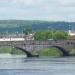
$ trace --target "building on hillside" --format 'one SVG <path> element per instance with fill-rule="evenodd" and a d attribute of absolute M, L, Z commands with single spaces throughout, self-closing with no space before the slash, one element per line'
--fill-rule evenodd
<path fill-rule="evenodd" d="M 0 34 L 0 41 L 19 41 L 30 40 L 34 40 L 34 36 L 33 38 L 34 34 L 27 34 L 29 35 L 21 34 Z"/>
<path fill-rule="evenodd" d="M 69 30 L 68 32 L 69 36 L 75 36 L 75 31 Z"/>
<path fill-rule="evenodd" d="M 33 38 L 34 34 L 29 34 L 24 37 L 26 40 L 34 40 L 34 36 Z"/>

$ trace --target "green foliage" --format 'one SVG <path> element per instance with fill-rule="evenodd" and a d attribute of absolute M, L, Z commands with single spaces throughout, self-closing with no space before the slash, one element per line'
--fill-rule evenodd
<path fill-rule="evenodd" d="M 48 33 L 50 32 L 46 31 L 39 31 L 35 33 L 34 38 L 37 40 L 45 40 L 50 37 L 51 37 L 51 34 Z M 47 35 L 49 34 L 49 36 Z"/>
<path fill-rule="evenodd" d="M 60 31 L 56 30 L 58 31 L 53 30 L 55 31 L 51 30 L 42 30 L 44 31 L 39 31 L 35 33 L 34 38 L 36 40 L 42 40 L 55 39 L 67 39 L 68 35 L 68 33 L 64 31 Z"/>
<path fill-rule="evenodd" d="M 61 50 L 60 52 L 57 48 L 49 47 L 51 48 L 46 48 L 42 50 L 41 51 L 39 54 L 41 56 L 62 56 Z"/>
<path fill-rule="evenodd" d="M 11 48 L 0 48 L 0 53 L 11 53 Z"/>
<path fill-rule="evenodd" d="M 53 33 L 53 39 L 67 39 L 68 35 L 69 34 L 63 31 L 55 31 L 57 32 Z"/>
<path fill-rule="evenodd" d="M 11 49 L 11 54 L 19 54 L 17 55 L 22 54 L 26 54 L 24 52 L 18 49 L 14 48 Z"/>
<path fill-rule="evenodd" d="M 14 48 L 0 48 L 0 53 L 5 53 L 16 54 L 26 54 L 24 52 L 18 49 Z"/>
<path fill-rule="evenodd" d="M 37 41 L 38 39 L 41 40 L 46 40 L 47 36 L 45 35 L 47 35 L 45 31 L 40 31 L 36 33 L 35 33 L 34 37 Z"/>
<path fill-rule="evenodd" d="M 27 34 L 32 33 L 32 26 L 26 26 L 24 30 L 23 31 L 24 34 L 29 35 Z"/>

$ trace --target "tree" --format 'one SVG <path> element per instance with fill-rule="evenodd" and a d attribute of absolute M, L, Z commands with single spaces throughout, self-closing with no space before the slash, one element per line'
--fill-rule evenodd
<path fill-rule="evenodd" d="M 42 40 L 55 39 L 67 39 L 68 33 L 64 31 L 60 31 L 56 30 L 57 31 L 53 30 L 55 31 L 51 30 L 52 31 L 48 30 L 42 30 L 44 31 L 39 31 L 35 33 L 34 38 L 36 40 Z"/>
<path fill-rule="evenodd" d="M 27 35 L 30 33 L 32 33 L 32 27 L 30 26 L 26 26 L 28 27 L 24 28 L 23 33 L 25 33 Z"/>
<path fill-rule="evenodd" d="M 45 40 L 46 38 L 46 33 L 41 31 L 37 32 L 36 32 L 34 36 L 35 39 L 38 40 Z"/>
<path fill-rule="evenodd" d="M 57 32 L 53 33 L 53 39 L 67 39 L 68 33 L 67 33 L 64 31 L 55 31 Z"/>
<path fill-rule="evenodd" d="M 42 30 L 44 31 L 39 31 L 35 33 L 34 38 L 37 40 L 46 40 L 50 38 L 52 38 L 52 36 L 51 32 L 47 30 Z"/>

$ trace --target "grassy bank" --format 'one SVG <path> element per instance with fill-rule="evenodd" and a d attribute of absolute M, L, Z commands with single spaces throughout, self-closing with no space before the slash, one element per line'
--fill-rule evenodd
<path fill-rule="evenodd" d="M 41 56 L 62 56 L 62 52 L 60 51 L 56 48 L 50 47 L 51 48 L 46 48 L 40 51 L 39 54 Z"/>
<path fill-rule="evenodd" d="M 59 56 L 63 54 L 57 49 L 52 47 L 48 48 L 46 48 L 36 53 L 35 49 L 32 53 L 33 54 L 39 54 L 41 56 Z M 20 55 L 18 54 L 26 54 L 24 52 L 18 49 L 14 48 L 0 48 L 0 53 L 5 53 L 16 54 Z"/>
<path fill-rule="evenodd" d="M 62 56 L 62 52 L 56 48 L 52 47 L 48 47 L 50 48 L 44 48 L 44 49 L 37 52 L 35 51 L 37 50 L 33 50 L 32 53 L 32 54 L 36 55 L 34 54 L 38 54 L 40 56 Z M 22 54 L 24 55 L 25 53 L 22 51 L 18 49 L 14 48 L 0 48 L 0 53 L 4 53 L 15 54 L 19 55 Z M 72 54 L 75 54 L 75 49 L 73 49 L 68 53 Z"/>
<path fill-rule="evenodd" d="M 4 53 L 15 54 L 25 54 L 25 53 L 18 49 L 14 48 L 0 48 L 0 53 Z"/>
<path fill-rule="evenodd" d="M 41 50 L 36 52 L 34 49 L 32 53 L 34 54 L 38 54 L 40 56 L 62 56 L 63 55 L 61 51 L 56 48 L 52 47 L 48 47 L 50 48 L 45 48 Z"/>

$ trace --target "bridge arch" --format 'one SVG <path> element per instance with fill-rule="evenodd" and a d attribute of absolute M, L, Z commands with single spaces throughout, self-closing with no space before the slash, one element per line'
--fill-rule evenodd
<path fill-rule="evenodd" d="M 19 49 L 20 50 L 24 52 L 25 54 L 26 52 L 27 57 L 38 57 L 38 55 L 34 55 L 25 49 L 18 47 L 14 46 L 13 48 Z"/>
<path fill-rule="evenodd" d="M 30 52 L 25 49 L 22 49 L 24 48 L 14 46 L 14 48 L 18 49 L 24 52 L 25 54 L 26 52 L 27 57 L 38 57 L 40 55 L 34 55 Z M 49 47 L 54 47 L 61 51 L 64 57 L 65 56 L 70 56 L 69 52 L 65 49 L 59 46 L 57 46 L 53 45 L 55 46 L 51 46 Z"/>
<path fill-rule="evenodd" d="M 4 45 L 4 47 L 10 47 L 18 49 L 26 53 L 27 57 L 38 57 L 40 55 L 34 55 L 30 53 L 32 52 L 27 51 L 29 50 L 23 49 L 20 45 L 20 47 L 12 45 Z M 67 50 L 60 46 L 54 45 L 49 45 L 47 46 L 46 46 L 43 48 L 47 47 L 45 48 L 50 47 L 54 47 L 58 49 L 62 52 L 63 56 L 70 56 L 69 52 Z"/>
<path fill-rule="evenodd" d="M 50 47 L 54 47 L 61 51 L 63 54 L 63 56 L 70 56 L 69 52 L 65 49 L 59 46 L 52 46 Z"/>

